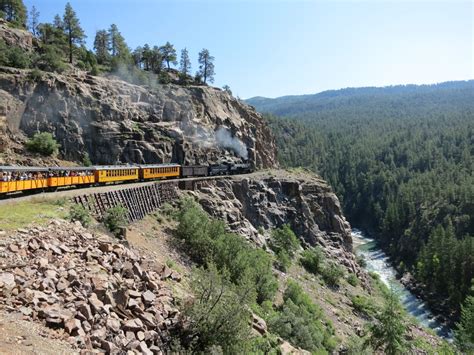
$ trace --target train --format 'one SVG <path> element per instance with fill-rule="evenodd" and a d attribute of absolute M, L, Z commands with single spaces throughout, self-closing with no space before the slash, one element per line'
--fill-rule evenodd
<path fill-rule="evenodd" d="M 25 193 L 43 191 L 55 191 L 59 188 L 70 187 L 83 187 L 132 182 L 140 182 L 165 179 L 174 179 L 213 176 L 244 174 L 253 172 L 252 164 L 245 163 L 226 163 L 206 165 L 155 164 L 94 166 L 84 167 L 37 167 L 15 166 L 0 166 L 0 198 L 8 196 L 14 193 Z"/>

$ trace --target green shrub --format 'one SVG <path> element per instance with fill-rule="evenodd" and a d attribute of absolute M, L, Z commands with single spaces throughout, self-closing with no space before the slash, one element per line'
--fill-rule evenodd
<path fill-rule="evenodd" d="M 276 262 L 277 260 L 276 266 L 278 269 L 284 272 L 287 272 L 291 265 L 291 259 L 287 252 L 283 250 L 281 250 L 277 252 L 276 257 Z"/>
<path fill-rule="evenodd" d="M 322 271 L 322 275 L 324 280 L 328 286 L 334 287 L 339 285 L 340 280 L 344 275 L 344 271 L 342 267 L 333 262 L 329 262 L 323 269 Z"/>
<path fill-rule="evenodd" d="M 101 73 L 100 72 L 98 65 L 93 65 L 90 70 L 89 74 L 93 76 L 97 76 Z"/>
<path fill-rule="evenodd" d="M 365 257 L 362 255 L 358 255 L 356 258 L 356 262 L 363 268 L 364 268 L 368 265 L 367 264 Z"/>
<path fill-rule="evenodd" d="M 306 249 L 302 254 L 300 260 L 301 265 L 309 272 L 315 274 L 320 273 L 322 264 L 325 259 L 323 253 L 319 247 L 315 247 L 310 249 Z"/>
<path fill-rule="evenodd" d="M 373 317 L 376 313 L 377 309 L 376 308 L 373 304 L 372 300 L 364 296 L 358 295 L 356 295 L 351 297 L 352 307 L 355 311 L 368 317 Z"/>
<path fill-rule="evenodd" d="M 292 344 L 312 352 L 323 353 L 327 351 L 331 352 L 337 347 L 337 340 L 333 337 L 334 331 L 332 326 L 325 318 L 321 309 L 315 304 L 311 300 L 308 296 L 297 283 L 290 281 L 288 284 L 283 297 L 284 301 L 283 305 L 270 315 L 268 321 L 270 331 L 277 334 Z"/>
<path fill-rule="evenodd" d="M 58 151 L 59 145 L 53 137 L 51 133 L 47 132 L 40 133 L 36 133 L 26 144 L 27 149 L 33 152 L 41 154 L 45 156 L 49 156 L 57 153 Z"/>
<path fill-rule="evenodd" d="M 107 229 L 116 236 L 119 236 L 122 228 L 126 226 L 127 222 L 127 218 L 128 210 L 122 206 L 118 205 L 107 210 L 104 218 L 103 222 Z"/>
<path fill-rule="evenodd" d="M 350 355 L 373 355 L 374 353 L 372 349 L 366 344 L 364 344 L 364 339 L 358 336 L 354 335 L 355 336 L 350 337 L 347 345 L 347 354 Z"/>
<path fill-rule="evenodd" d="M 228 270 L 232 283 L 239 284 L 250 279 L 255 288 L 257 300 L 260 303 L 267 299 L 273 298 L 277 288 L 277 283 L 272 271 L 271 257 L 262 250 L 253 248 L 244 240 L 240 236 L 226 232 L 224 223 L 210 218 L 197 203 L 190 199 L 184 199 L 181 203 L 181 207 L 177 215 L 178 224 L 177 235 L 183 242 L 183 248 L 192 259 L 200 265 L 205 265 L 210 262 L 214 263 L 219 270 Z"/>
<path fill-rule="evenodd" d="M 270 333 L 268 333 L 263 336 L 256 336 L 251 339 L 250 342 L 247 353 L 250 354 L 263 354 L 276 355 L 281 353 L 279 345 L 278 337 Z"/>
<path fill-rule="evenodd" d="M 22 69 L 29 68 L 31 64 L 31 59 L 29 53 L 21 48 L 20 47 L 7 45 L 4 40 L 0 39 L 0 65 L 13 67 Z"/>
<path fill-rule="evenodd" d="M 82 164 L 84 167 L 88 167 L 92 166 L 92 164 L 89 154 L 86 152 L 85 152 L 82 159 Z"/>
<path fill-rule="evenodd" d="M 158 75 L 158 80 L 160 84 L 169 84 L 171 81 L 170 75 L 167 72 L 163 71 Z"/>
<path fill-rule="evenodd" d="M 8 52 L 9 67 L 10 66 L 23 69 L 24 69 L 29 67 L 31 63 L 30 59 L 28 55 L 25 51 L 18 47 L 12 47 Z"/>
<path fill-rule="evenodd" d="M 178 210 L 169 203 L 165 203 L 161 206 L 160 211 L 160 213 L 165 216 L 174 219 L 176 219 L 178 215 Z"/>
<path fill-rule="evenodd" d="M 43 45 L 41 49 L 41 53 L 37 61 L 36 66 L 40 69 L 45 71 L 62 73 L 67 67 L 63 60 L 62 61 L 63 53 L 61 49 L 54 45 Z"/>
<path fill-rule="evenodd" d="M 71 206 L 69 213 L 69 217 L 71 221 L 79 221 L 85 227 L 89 227 L 92 222 L 92 218 L 88 210 L 86 210 L 83 206 L 76 204 L 75 204 Z"/>
<path fill-rule="evenodd" d="M 291 229 L 289 225 L 285 224 L 280 228 L 273 230 L 271 234 L 270 248 L 277 254 L 283 250 L 288 254 L 291 259 L 299 247 L 300 244 L 298 239 L 294 233 Z"/>
<path fill-rule="evenodd" d="M 355 287 L 359 284 L 359 280 L 356 274 L 352 273 L 350 273 L 347 277 L 347 282 L 351 285 Z"/>
<path fill-rule="evenodd" d="M 218 270 L 215 265 L 209 264 L 206 269 L 198 269 L 194 271 L 191 284 L 194 295 L 194 301 L 184 309 L 184 314 L 188 317 L 189 323 L 185 331 L 184 346 L 193 353 L 210 353 L 212 348 L 219 347 L 225 353 L 236 353 L 241 351 L 246 342 L 250 340 L 250 311 L 243 305 L 251 303 L 251 291 L 248 287 L 236 286 L 231 282 L 228 274 Z"/>
<path fill-rule="evenodd" d="M 41 80 L 43 76 L 42 72 L 36 68 L 33 68 L 28 75 L 28 79 L 32 82 L 37 82 Z"/>

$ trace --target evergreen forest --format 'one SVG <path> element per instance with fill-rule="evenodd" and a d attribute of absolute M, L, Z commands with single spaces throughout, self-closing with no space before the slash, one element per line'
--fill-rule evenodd
<path fill-rule="evenodd" d="M 305 167 L 318 173 L 330 182 L 343 204 L 344 212 L 353 226 L 361 228 L 373 235 L 392 258 L 401 273 L 410 272 L 424 292 L 444 310 L 457 316 L 469 292 L 474 275 L 474 81 L 445 83 L 437 85 L 350 89 L 324 92 L 316 95 L 292 96 L 275 99 L 255 98 L 247 101 L 266 115 L 276 136 L 280 163 L 286 167 Z"/>

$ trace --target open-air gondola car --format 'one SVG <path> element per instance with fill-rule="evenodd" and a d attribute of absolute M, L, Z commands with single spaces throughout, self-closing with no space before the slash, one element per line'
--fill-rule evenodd
<path fill-rule="evenodd" d="M 47 174 L 48 176 L 48 168 L 38 167 L 29 167 L 7 166 L 0 166 L 0 193 L 7 193 L 39 189 L 44 189 L 48 187 Z"/>
<path fill-rule="evenodd" d="M 48 187 L 54 188 L 63 186 L 78 185 L 89 185 L 95 183 L 94 170 L 92 167 L 53 167 L 48 169 Z"/>

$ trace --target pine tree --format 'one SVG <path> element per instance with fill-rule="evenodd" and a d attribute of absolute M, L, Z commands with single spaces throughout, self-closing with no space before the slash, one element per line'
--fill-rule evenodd
<path fill-rule="evenodd" d="M 189 56 L 188 50 L 185 48 L 181 51 L 180 66 L 180 70 L 181 74 L 184 79 L 190 74 L 191 70 L 191 62 Z"/>
<path fill-rule="evenodd" d="M 165 61 L 167 64 L 168 69 L 170 69 L 170 63 L 174 64 L 172 65 L 177 65 L 177 57 L 176 50 L 173 45 L 169 42 L 166 42 L 166 44 L 160 48 L 163 61 Z"/>
<path fill-rule="evenodd" d="M 68 42 L 69 52 L 69 63 L 73 63 L 73 50 L 75 44 L 83 44 L 86 37 L 80 25 L 79 19 L 77 17 L 75 12 L 71 7 L 70 3 L 66 3 L 65 12 L 63 16 L 63 22 L 64 30 L 66 34 Z"/>
<path fill-rule="evenodd" d="M 60 14 L 56 14 L 53 21 L 53 25 L 55 28 L 63 30 L 64 29 L 64 25 L 63 21 L 59 15 Z"/>
<path fill-rule="evenodd" d="M 26 27 L 27 14 L 27 10 L 22 0 L 0 0 L 0 13 L 6 20 L 19 27 Z"/>
<path fill-rule="evenodd" d="M 108 52 L 110 44 L 110 42 L 109 33 L 105 30 L 100 30 L 96 32 L 96 34 L 94 42 L 94 49 L 96 54 L 97 60 L 99 64 L 103 64 L 107 63 L 110 58 L 109 52 Z"/>
<path fill-rule="evenodd" d="M 37 10 L 35 6 L 32 6 L 29 17 L 29 24 L 30 30 L 35 38 L 38 34 L 39 16 L 40 14 L 38 10 Z"/>
<path fill-rule="evenodd" d="M 406 349 L 405 332 L 406 334 L 406 326 L 403 321 L 403 317 L 401 311 L 398 298 L 395 292 L 391 290 L 383 311 L 376 317 L 378 321 L 370 326 L 370 335 L 365 345 L 370 345 L 375 350 L 382 349 L 385 354 L 392 355 L 403 354 Z"/>
<path fill-rule="evenodd" d="M 163 65 L 163 57 L 160 49 L 158 46 L 154 46 L 152 50 L 151 49 L 150 65 L 151 69 L 154 73 L 158 74 L 161 72 Z"/>
<path fill-rule="evenodd" d="M 143 45 L 142 56 L 143 68 L 145 71 L 149 71 L 151 66 L 151 61 L 153 53 L 149 45 L 147 44 Z"/>
<path fill-rule="evenodd" d="M 223 88 L 223 90 L 227 93 L 232 96 L 232 92 L 230 86 L 228 85 L 224 85 Z"/>
<path fill-rule="evenodd" d="M 202 49 L 200 53 L 199 51 L 199 56 L 198 61 L 200 65 L 199 68 L 198 76 L 201 77 L 204 83 L 210 82 L 214 82 L 214 74 L 215 76 L 214 67 L 214 57 L 210 55 L 209 51 L 206 49 Z"/>
<path fill-rule="evenodd" d="M 140 46 L 139 46 L 133 51 L 132 56 L 132 58 L 135 65 L 136 66 L 141 69 L 142 67 L 143 52 L 143 48 Z"/>
<path fill-rule="evenodd" d="M 122 60 L 127 60 L 130 55 L 130 52 L 125 42 L 124 38 L 119 31 L 117 26 L 114 24 L 112 24 L 109 29 L 110 46 L 109 49 L 113 58 L 118 58 Z"/>
<path fill-rule="evenodd" d="M 469 354 L 474 353 L 474 285 L 471 291 L 473 295 L 468 296 L 465 301 L 462 307 L 461 312 L 461 318 L 457 326 L 457 330 L 455 331 L 455 335 L 456 341 L 461 349 L 465 352 Z"/>

